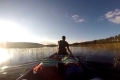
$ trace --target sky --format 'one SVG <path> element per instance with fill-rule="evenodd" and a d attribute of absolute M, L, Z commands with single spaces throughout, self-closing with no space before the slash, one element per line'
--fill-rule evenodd
<path fill-rule="evenodd" d="M 44 44 L 48 42 L 53 43 L 57 43 L 58 40 L 61 40 L 61 36 L 65 35 L 66 36 L 66 40 L 70 43 L 77 42 L 91 41 L 92 40 L 105 38 L 119 34 L 120 34 L 120 0 L 0 0 L 0 41 L 4 41 L 23 42 L 33 42 L 44 43 Z"/>

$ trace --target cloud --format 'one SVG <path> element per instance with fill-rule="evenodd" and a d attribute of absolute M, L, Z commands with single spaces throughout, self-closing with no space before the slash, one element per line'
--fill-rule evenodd
<path fill-rule="evenodd" d="M 80 16 L 76 15 L 73 15 L 72 18 L 78 18 Z"/>
<path fill-rule="evenodd" d="M 114 23 L 119 24 L 120 24 L 120 16 L 116 16 L 113 18 L 112 18 L 108 20 Z"/>
<path fill-rule="evenodd" d="M 110 11 L 105 14 L 105 18 L 109 20 L 107 21 L 109 21 L 116 24 L 120 24 L 120 10 L 118 9 L 113 10 L 115 11 Z"/>
<path fill-rule="evenodd" d="M 72 18 L 75 22 L 79 22 L 80 23 L 84 21 L 84 18 L 79 18 L 79 16 L 77 15 L 73 15 Z"/>
<path fill-rule="evenodd" d="M 113 11 L 111 11 L 105 14 L 106 18 L 111 18 L 115 15 Z"/>
<path fill-rule="evenodd" d="M 80 19 L 76 22 L 83 22 L 84 21 L 83 17 L 82 19 Z"/>

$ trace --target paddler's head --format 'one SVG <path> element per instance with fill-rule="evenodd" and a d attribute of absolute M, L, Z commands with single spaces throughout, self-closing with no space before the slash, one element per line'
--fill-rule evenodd
<path fill-rule="evenodd" d="M 66 37 L 64 36 L 62 36 L 62 40 L 65 41 Z"/>

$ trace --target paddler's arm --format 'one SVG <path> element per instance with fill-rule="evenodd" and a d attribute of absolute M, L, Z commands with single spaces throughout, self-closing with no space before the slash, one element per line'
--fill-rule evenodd
<path fill-rule="evenodd" d="M 72 57 L 72 53 L 70 49 L 69 48 L 69 44 L 67 44 L 67 49 L 69 52 Z"/>
<path fill-rule="evenodd" d="M 58 48 L 57 55 L 59 51 L 59 47 L 60 41 L 58 41 Z"/>

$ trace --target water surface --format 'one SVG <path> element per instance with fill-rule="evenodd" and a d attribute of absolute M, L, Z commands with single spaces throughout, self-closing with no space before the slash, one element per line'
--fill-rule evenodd
<path fill-rule="evenodd" d="M 35 66 L 36 65 L 40 62 L 41 62 L 42 59 L 51 55 L 56 52 L 57 52 L 57 47 L 44 47 L 42 48 L 10 48 L 6 49 L 4 48 L 0 48 L 0 80 L 14 80 L 18 77 L 23 74 L 28 70 Z M 75 56 L 80 56 L 81 58 L 81 59 L 89 61 L 93 61 L 102 62 L 113 63 L 114 54 L 113 52 L 105 51 L 100 50 L 102 51 L 100 51 L 92 50 L 88 48 L 84 47 L 70 47 L 70 48 L 72 52 Z"/>

